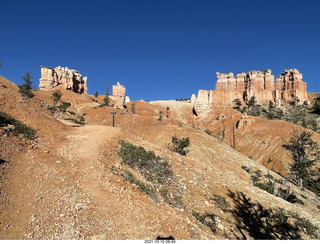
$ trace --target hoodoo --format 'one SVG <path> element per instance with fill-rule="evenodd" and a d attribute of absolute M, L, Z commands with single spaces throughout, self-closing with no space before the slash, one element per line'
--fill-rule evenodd
<path fill-rule="evenodd" d="M 278 104 L 281 100 L 289 102 L 296 100 L 303 102 L 307 100 L 306 82 L 302 81 L 302 74 L 296 69 L 287 69 L 277 78 L 275 83 L 274 75 L 271 74 L 271 70 L 267 68 L 264 72 L 260 71 L 251 71 L 247 73 L 243 72 L 234 76 L 233 72 L 227 74 L 216 72 L 218 79 L 215 86 L 215 90 L 199 90 L 197 98 L 193 93 L 191 101 L 197 114 L 201 114 L 206 111 L 215 106 L 232 106 L 234 100 L 239 99 L 240 101 L 247 102 L 254 96 L 259 104 L 266 104 L 270 101 L 274 102 Z"/>
<path fill-rule="evenodd" d="M 69 69 L 68 67 L 63 67 L 59 66 L 55 68 L 47 67 L 40 66 L 41 70 L 41 77 L 39 80 L 40 84 L 39 85 L 40 90 L 49 90 L 60 85 L 64 86 L 66 90 L 70 90 L 76 93 L 83 94 L 87 94 L 87 77 L 82 77 L 80 73 L 77 71 L 73 69 Z"/>

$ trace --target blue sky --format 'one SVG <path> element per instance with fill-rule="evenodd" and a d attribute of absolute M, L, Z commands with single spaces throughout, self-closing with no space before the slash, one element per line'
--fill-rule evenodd
<path fill-rule="evenodd" d="M 317 83 L 320 91 L 320 13 L 320 1 L 314 0 L 295 1 L 283 0 L 272 1 L 254 0 L 216 0 L 150 0 L 146 1 L 132 0 L 103 0 L 55 0 L 49 1 L 23 0 L 0 0 L 0 59 L 2 63 L 0 74 L 18 84 L 22 83 L 21 77 L 26 71 L 30 72 L 36 85 L 39 85 L 40 65 L 53 67 L 64 66 L 78 70 L 83 76 L 88 76 L 88 93 L 93 94 L 97 89 L 100 95 L 105 93 L 107 82 L 110 87 L 118 81 L 125 85 L 131 100 L 163 100 L 181 98 L 190 98 L 192 93 L 197 93 L 199 89 L 213 89 L 217 79 L 215 72 L 227 73 L 231 71 L 235 74 L 252 70 L 263 70 L 270 68 L 277 78 L 284 69 L 298 68 L 303 75 L 303 80 L 307 82 L 308 92 L 315 92 Z"/>

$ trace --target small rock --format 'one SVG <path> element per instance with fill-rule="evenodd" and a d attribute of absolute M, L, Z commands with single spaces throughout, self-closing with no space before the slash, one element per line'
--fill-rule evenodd
<path fill-rule="evenodd" d="M 216 226 L 218 230 L 223 231 L 224 230 L 224 226 L 220 223 L 219 222 Z"/>

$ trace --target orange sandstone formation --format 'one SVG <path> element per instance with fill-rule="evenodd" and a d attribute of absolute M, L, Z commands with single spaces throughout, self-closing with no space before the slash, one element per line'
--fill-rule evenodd
<path fill-rule="evenodd" d="M 199 115 L 215 106 L 232 106 L 234 100 L 239 99 L 240 101 L 247 102 L 254 96 L 259 104 L 266 104 L 270 101 L 280 104 L 281 100 L 289 102 L 298 99 L 301 103 L 307 100 L 306 82 L 302 81 L 302 74 L 296 69 L 288 69 L 276 79 L 276 85 L 274 81 L 274 75 L 270 74 L 272 70 L 268 69 L 263 72 L 259 71 L 252 71 L 245 73 L 237 74 L 235 78 L 233 73 L 225 74 L 217 72 L 217 82 L 215 86 L 215 90 L 199 90 L 197 98 L 193 93 L 191 100 L 191 102 L 194 106 L 195 112 Z"/>
<path fill-rule="evenodd" d="M 39 79 L 40 83 L 39 86 L 40 90 L 49 90 L 57 86 L 62 85 L 64 86 L 66 90 L 70 90 L 81 94 L 87 94 L 87 77 L 82 77 L 80 73 L 77 71 L 73 69 L 69 69 L 68 67 L 63 67 L 59 66 L 55 68 L 47 67 L 40 66 L 41 70 L 41 78 Z"/>

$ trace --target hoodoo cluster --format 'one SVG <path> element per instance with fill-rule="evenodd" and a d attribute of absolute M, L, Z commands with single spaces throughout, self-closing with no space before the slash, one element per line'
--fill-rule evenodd
<path fill-rule="evenodd" d="M 47 67 L 40 66 L 41 70 L 41 77 L 39 80 L 40 84 L 39 85 L 39 89 L 42 90 L 49 90 L 60 85 L 64 86 L 66 90 L 70 90 L 80 94 L 87 94 L 87 77 L 82 77 L 80 73 L 77 71 L 73 69 L 69 69 L 68 67 L 63 67 L 59 66 L 55 68 Z"/>
<path fill-rule="evenodd" d="M 306 82 L 302 81 L 302 74 L 296 69 L 287 69 L 277 78 L 275 83 L 274 75 L 271 74 L 271 70 L 267 68 L 264 72 L 260 71 L 251 71 L 247 73 L 243 72 L 234 76 L 233 72 L 227 74 L 216 72 L 218 79 L 215 86 L 215 90 L 199 90 L 197 98 L 194 93 L 191 98 L 191 101 L 197 114 L 201 114 L 215 106 L 232 106 L 234 100 L 239 99 L 240 101 L 247 102 L 254 96 L 259 104 L 266 104 L 270 101 L 274 102 L 277 104 L 281 104 L 281 100 L 289 102 L 298 99 L 301 103 L 307 100 Z"/>

